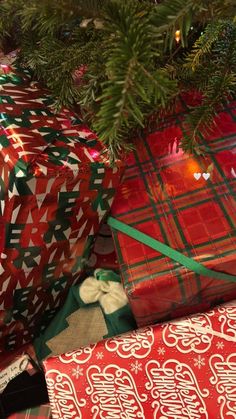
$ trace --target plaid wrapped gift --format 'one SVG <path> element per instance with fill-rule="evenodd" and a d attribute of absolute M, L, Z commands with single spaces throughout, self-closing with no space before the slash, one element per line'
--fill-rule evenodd
<path fill-rule="evenodd" d="M 201 138 L 201 145 L 208 147 L 209 153 L 203 157 L 191 157 L 183 153 L 179 146 L 179 141 L 182 135 L 182 126 L 184 107 L 175 115 L 166 119 L 160 127 L 136 143 L 137 150 L 130 156 L 124 182 L 119 187 L 112 209 L 112 216 L 117 220 L 168 246 L 169 254 L 173 249 L 181 253 L 181 257 L 189 257 L 193 263 L 200 263 L 204 268 L 201 274 L 197 273 L 166 255 L 130 237 L 114 228 L 113 233 L 120 268 L 125 288 L 137 323 L 141 326 L 207 309 L 213 305 L 236 297 L 236 277 L 210 277 L 206 272 L 206 268 L 214 271 L 236 275 L 236 102 L 231 102 L 219 115 L 217 128 L 206 138 Z M 109 223 L 114 226 L 114 220 L 110 219 Z"/>
<path fill-rule="evenodd" d="M 167 323 L 151 326 L 101 341 L 96 344 L 45 360 L 46 380 L 53 418 L 88 419 L 132 418 L 155 419 L 220 419 L 235 418 L 236 412 L 236 300 L 207 313 L 201 313 Z"/>
<path fill-rule="evenodd" d="M 52 108 L 52 98 L 37 82 L 32 83 L 30 73 L 16 68 L 0 77 L 1 92 L 0 99 L 1 120 L 0 125 L 0 247 L 1 254 L 0 265 L 1 282 L 0 303 L 0 350 L 13 349 L 31 340 L 33 336 L 46 326 L 55 313 L 55 309 L 62 304 L 71 285 L 78 281 L 89 253 L 90 247 L 98 230 L 101 221 L 109 209 L 122 171 L 121 166 L 110 168 L 107 154 L 95 135 L 83 124 L 73 112 L 63 109 L 61 114 L 54 114 Z"/>
<path fill-rule="evenodd" d="M 40 419 L 50 419 L 51 417 L 51 409 L 49 404 L 44 404 L 46 405 L 41 405 L 37 407 L 30 408 L 26 410 L 16 413 L 8 417 L 8 419 L 31 419 L 35 418 Z"/>

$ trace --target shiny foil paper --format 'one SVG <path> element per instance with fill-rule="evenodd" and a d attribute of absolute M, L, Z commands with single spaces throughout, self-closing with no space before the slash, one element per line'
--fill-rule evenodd
<path fill-rule="evenodd" d="M 178 145 L 183 134 L 183 116 L 186 112 L 185 101 L 175 115 L 166 118 L 164 122 L 154 127 L 154 131 L 137 140 L 135 152 L 130 156 L 123 183 L 119 188 L 112 209 L 112 216 L 202 264 L 207 268 L 220 272 L 236 275 L 236 102 L 230 102 L 217 118 L 217 125 L 208 137 L 200 137 L 200 145 L 205 151 L 205 156 L 190 156 L 184 153 Z M 139 326 L 142 326 L 207 309 L 221 302 L 231 300 L 236 297 L 236 282 L 199 275 L 160 253 L 124 234 L 113 230 L 114 240 L 123 281 L 134 315 Z"/>
<path fill-rule="evenodd" d="M 10 67 L 0 76 L 0 249 L 1 253 L 0 262 L 1 287 L 0 294 L 0 351 L 14 349 L 29 341 L 46 326 L 64 300 L 71 285 L 78 282 L 85 263 L 89 256 L 91 246 L 100 224 L 109 209 L 120 180 L 121 168 L 118 163 L 116 167 L 110 168 L 107 154 L 94 133 L 89 130 L 74 113 L 64 108 L 60 114 L 55 114 L 52 107 L 53 102 L 48 92 L 37 83 L 32 81 L 29 71 Z"/>

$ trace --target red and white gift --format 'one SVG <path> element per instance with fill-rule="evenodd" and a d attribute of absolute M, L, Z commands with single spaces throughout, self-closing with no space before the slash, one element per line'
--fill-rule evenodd
<path fill-rule="evenodd" d="M 48 358 L 44 363 L 48 391 L 53 418 L 66 418 L 77 419 L 81 418 L 106 419 L 112 418 L 133 419 L 140 418 L 153 419 L 219 419 L 236 418 L 236 300 L 208 312 L 186 317 L 170 322 L 147 327 L 122 335 L 104 340 L 96 344 L 56 357 Z"/>

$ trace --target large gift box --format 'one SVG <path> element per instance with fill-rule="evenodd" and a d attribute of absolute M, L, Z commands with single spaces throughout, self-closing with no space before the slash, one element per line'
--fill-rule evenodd
<path fill-rule="evenodd" d="M 200 147 L 205 150 L 205 155 L 190 156 L 183 153 L 178 143 L 183 135 L 183 116 L 186 111 L 184 104 L 174 116 L 170 116 L 154 130 L 136 142 L 136 150 L 129 158 L 124 181 L 119 187 L 112 209 L 112 217 L 109 221 L 113 228 L 116 251 L 125 289 L 138 325 L 142 326 L 207 309 L 219 303 L 236 298 L 236 102 L 230 102 L 217 118 L 217 125 L 209 135 L 200 139 Z"/>
<path fill-rule="evenodd" d="M 48 391 L 53 418 L 67 418 L 76 419 L 81 418 L 102 419 L 106 418 L 183 419 L 188 418 L 211 419 L 222 419 L 236 416 L 236 300 L 206 313 L 198 314 L 160 325 L 148 326 L 142 329 L 105 340 L 93 345 L 56 357 L 48 358 L 44 363 Z"/>
<path fill-rule="evenodd" d="M 1 255 L 0 262 L 1 287 L 0 296 L 0 351 L 17 347 L 30 340 L 40 330 L 40 326 L 45 327 L 54 314 L 57 307 L 61 305 L 71 285 L 78 281 L 84 264 L 88 258 L 90 248 L 101 221 L 109 209 L 123 168 L 117 163 L 116 167 L 110 167 L 107 152 L 94 135 L 73 112 L 63 109 L 61 114 L 55 114 L 52 107 L 53 101 L 46 90 L 31 80 L 31 75 L 27 70 L 13 69 L 4 67 L 0 80 L 1 93 L 0 98 L 0 248 Z"/>

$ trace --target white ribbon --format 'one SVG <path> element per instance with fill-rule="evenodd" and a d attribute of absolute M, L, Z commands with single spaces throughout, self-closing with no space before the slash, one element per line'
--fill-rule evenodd
<path fill-rule="evenodd" d="M 117 282 L 109 281 L 98 280 L 93 277 L 89 277 L 84 280 L 80 287 L 80 297 L 85 304 L 91 304 L 89 303 L 99 302 L 105 313 L 106 314 L 110 314 L 116 311 L 124 306 L 128 303 L 128 299 L 123 288 L 121 284 Z"/>

